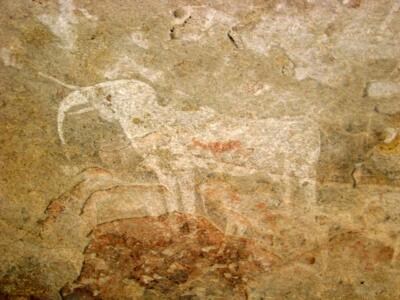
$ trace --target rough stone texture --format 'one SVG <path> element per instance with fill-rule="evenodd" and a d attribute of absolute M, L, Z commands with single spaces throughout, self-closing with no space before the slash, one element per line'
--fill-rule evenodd
<path fill-rule="evenodd" d="M 396 0 L 220 0 L 215 1 L 179 0 L 130 1 L 122 0 L 1 0 L 0 6 L 0 299 L 321 299 L 400 299 L 400 2 Z"/>

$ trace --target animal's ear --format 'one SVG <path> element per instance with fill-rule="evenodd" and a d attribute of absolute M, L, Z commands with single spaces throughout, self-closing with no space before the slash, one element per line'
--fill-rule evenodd
<path fill-rule="evenodd" d="M 148 128 L 145 123 L 136 124 L 133 119 L 126 118 L 128 119 L 121 119 L 120 122 L 122 129 L 128 139 L 133 143 L 136 139 L 141 138 L 155 131 L 153 128 Z"/>
<path fill-rule="evenodd" d="M 98 113 L 101 118 L 109 122 L 118 121 L 119 119 L 120 110 L 118 108 L 118 103 L 120 100 L 121 96 L 117 97 L 115 95 L 116 93 L 111 89 L 106 86 L 98 84 L 98 85 L 89 87 L 82 89 L 82 94 L 87 100 L 90 104 Z"/>
<path fill-rule="evenodd" d="M 65 117 L 66 112 L 72 108 L 76 106 L 87 104 L 89 103 L 84 95 L 79 91 L 74 91 L 62 100 L 60 104 L 58 109 L 57 124 L 57 128 L 59 137 L 62 144 L 65 144 L 65 142 L 63 130 L 63 125 Z"/>

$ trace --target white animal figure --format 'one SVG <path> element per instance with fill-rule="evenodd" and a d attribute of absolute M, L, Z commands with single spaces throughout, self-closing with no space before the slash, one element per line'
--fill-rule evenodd
<path fill-rule="evenodd" d="M 87 106 L 76 113 L 83 113 L 89 110 L 97 110 L 100 116 L 107 121 L 118 123 L 133 147 L 143 156 L 145 163 L 157 174 L 159 181 L 169 190 L 168 211 L 182 211 L 192 213 L 205 208 L 196 199 L 195 172 L 196 168 L 238 176 L 250 175 L 256 172 L 266 172 L 272 177 L 284 182 L 286 189 L 283 197 L 288 203 L 291 199 L 291 187 L 295 181 L 305 190 L 311 203 L 315 196 L 315 165 L 319 157 L 320 145 L 319 128 L 307 118 L 272 118 L 260 120 L 228 117 L 219 114 L 209 108 L 203 108 L 194 112 L 179 111 L 158 104 L 155 90 L 145 83 L 135 80 L 119 80 L 103 82 L 92 86 L 80 88 L 67 85 L 53 78 L 45 76 L 71 89 L 76 89 L 60 102 L 57 121 L 60 140 L 65 144 L 63 129 L 66 114 L 71 108 L 82 105 Z M 161 159 L 161 153 L 168 153 L 168 159 Z"/>

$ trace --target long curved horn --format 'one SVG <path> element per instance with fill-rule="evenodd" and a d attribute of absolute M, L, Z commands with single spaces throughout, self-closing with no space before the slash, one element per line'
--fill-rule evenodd
<path fill-rule="evenodd" d="M 72 108 L 79 105 L 87 104 L 89 103 L 85 96 L 79 91 L 74 91 L 62 100 L 60 104 L 58 109 L 57 124 L 57 128 L 59 137 L 62 144 L 65 144 L 65 142 L 63 130 L 63 125 L 65 117 L 66 112 Z"/>
<path fill-rule="evenodd" d="M 72 90 L 77 90 L 81 87 L 68 84 L 65 83 L 52 76 L 45 74 L 41 72 L 38 72 L 38 75 L 49 80 L 54 82 L 62 86 Z"/>

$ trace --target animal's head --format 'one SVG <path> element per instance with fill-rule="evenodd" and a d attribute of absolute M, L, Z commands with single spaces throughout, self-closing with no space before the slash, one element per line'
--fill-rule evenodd
<path fill-rule="evenodd" d="M 92 110 L 97 110 L 101 118 L 111 122 L 118 121 L 128 138 L 133 138 L 145 135 L 153 130 L 155 117 L 154 114 L 161 109 L 156 100 L 156 93 L 152 87 L 140 81 L 134 80 L 117 80 L 115 81 L 109 81 L 97 84 L 93 86 L 82 88 L 71 93 L 61 102 L 58 112 L 58 131 L 61 142 L 65 144 L 63 129 L 63 123 L 65 118 L 65 114 L 71 109 L 75 107 L 84 105 L 86 107 L 74 113 L 81 113 Z M 146 119 L 152 120 L 147 122 Z"/>

